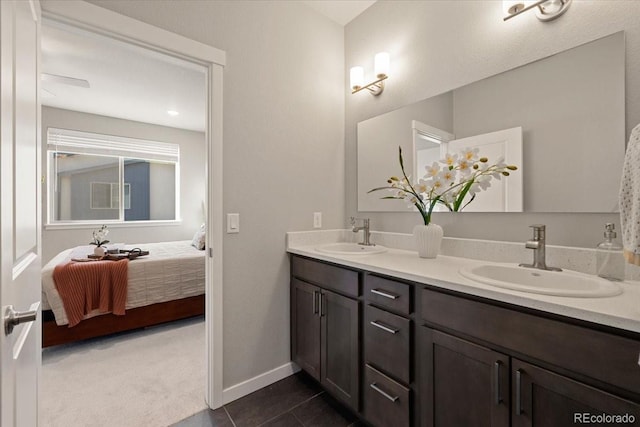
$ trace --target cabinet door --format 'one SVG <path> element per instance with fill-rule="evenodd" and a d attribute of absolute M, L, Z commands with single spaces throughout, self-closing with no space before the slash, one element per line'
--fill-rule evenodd
<path fill-rule="evenodd" d="M 471 426 L 478 427 L 485 426 L 500 427 L 509 425 L 509 404 L 510 400 L 509 381 L 509 357 L 486 348 L 429 328 L 421 327 L 423 356 L 421 371 L 421 425 L 430 427 Z"/>
<path fill-rule="evenodd" d="M 321 321 L 319 313 L 319 306 L 320 292 L 319 288 L 302 281 L 292 278 L 291 285 L 291 327 L 292 349 L 292 360 L 295 362 L 304 370 L 319 381 L 320 379 L 320 325 Z"/>
<path fill-rule="evenodd" d="M 637 425 L 640 421 L 640 405 L 560 375 L 526 363 L 514 358 L 512 362 L 513 403 L 512 408 L 513 413 L 512 418 L 514 427 L 534 426 L 547 427 L 557 427 L 582 424 L 601 425 Z M 625 416 L 626 413 L 627 419 L 586 419 L 591 416 Z"/>
<path fill-rule="evenodd" d="M 322 289 L 320 303 L 321 323 L 321 364 L 322 368 L 321 375 L 321 382 L 329 392 L 342 400 L 357 412 L 359 408 L 359 330 L 358 326 L 359 312 L 359 302 L 355 300 Z"/>

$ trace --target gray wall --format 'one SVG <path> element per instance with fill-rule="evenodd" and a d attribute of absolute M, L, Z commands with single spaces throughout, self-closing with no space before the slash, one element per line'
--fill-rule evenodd
<path fill-rule="evenodd" d="M 227 64 L 224 70 L 224 212 L 240 212 L 241 233 L 224 235 L 224 388 L 229 387 L 290 362 L 289 323 L 289 264 L 285 249 L 285 232 L 311 229 L 314 211 L 322 211 L 324 228 L 343 227 L 345 223 L 344 164 L 344 28 L 299 2 L 289 1 L 141 1 L 91 1 L 98 5 L 227 51 Z"/>
<path fill-rule="evenodd" d="M 611 190 L 619 185 L 624 157 L 625 142 L 624 34 L 616 34 L 511 71 L 454 90 L 454 133 L 458 139 L 521 125 L 523 132 L 524 212 L 618 212 L 618 193 Z"/>
<path fill-rule="evenodd" d="M 47 128 L 52 127 L 77 130 L 180 144 L 181 166 L 180 188 L 182 224 L 160 226 L 126 227 L 111 226 L 108 238 L 111 242 L 138 243 L 145 243 L 191 239 L 203 221 L 202 203 L 205 197 L 205 138 L 203 133 L 167 127 L 48 107 L 42 107 L 42 141 L 45 146 L 43 150 L 43 168 L 46 168 L 46 154 Z M 91 233 L 96 227 L 92 226 L 81 229 L 47 230 L 45 225 L 42 236 L 43 248 L 43 263 L 47 262 L 58 253 L 63 250 L 74 246 L 88 244 L 91 239 Z M 46 216 L 46 200 L 43 204 L 43 223 Z M 47 197 L 44 190 L 43 197 Z"/>
<path fill-rule="evenodd" d="M 414 156 L 414 147 L 412 121 L 416 120 L 453 134 L 454 121 L 453 95 L 451 91 L 362 122 L 357 124 L 358 146 L 358 207 L 363 211 L 387 212 L 408 210 L 407 205 L 404 200 L 382 200 L 381 197 L 390 194 L 382 192 L 367 193 L 370 189 L 386 185 L 386 180 L 391 176 L 400 176 L 401 172 L 398 161 L 398 146 L 402 146 L 403 158 L 407 174 L 411 175 L 413 179 L 421 178 L 425 171 L 413 172 Z"/>
<path fill-rule="evenodd" d="M 626 135 L 640 120 L 640 28 L 637 24 L 640 14 L 640 2 L 620 1 L 575 1 L 566 14 L 556 21 L 543 24 L 531 12 L 503 22 L 500 1 L 454 1 L 379 1 L 345 27 L 345 75 L 348 79 L 348 67 L 360 64 L 372 64 L 375 52 L 387 50 L 391 57 L 391 69 L 384 93 L 375 98 L 365 93 L 352 95 L 345 90 L 346 196 L 347 216 L 357 214 L 356 149 L 356 123 L 414 102 L 464 85 L 621 30 L 625 31 L 627 40 L 626 67 Z M 604 222 L 620 222 L 617 214 L 462 213 L 454 215 L 444 213 L 434 215 L 434 221 L 442 225 L 446 236 L 512 241 L 523 241 L 530 237 L 529 223 L 546 223 L 549 244 L 594 247 L 601 239 Z M 367 213 L 375 230 L 410 232 L 420 221 L 419 214 L 414 213 Z"/>

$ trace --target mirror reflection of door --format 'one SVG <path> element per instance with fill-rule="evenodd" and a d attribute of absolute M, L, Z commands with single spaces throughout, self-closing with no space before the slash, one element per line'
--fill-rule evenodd
<path fill-rule="evenodd" d="M 464 212 L 522 212 L 523 208 L 522 169 L 522 128 L 518 127 L 459 139 L 455 139 L 455 135 L 432 126 L 414 120 L 412 124 L 414 155 L 414 171 L 416 171 L 416 180 L 422 178 L 427 168 L 443 159 L 447 153 L 456 153 L 468 148 L 479 148 L 480 156 L 488 158 L 491 165 L 501 159 L 508 164 L 516 164 L 519 169 L 513 172 L 508 179 L 493 179 L 490 187 L 465 208 Z M 444 206 L 437 205 L 433 211 L 448 211 Z"/>
<path fill-rule="evenodd" d="M 447 143 L 455 138 L 453 134 L 418 121 L 414 120 L 412 123 L 413 141 L 414 163 L 413 170 L 416 171 L 416 180 L 421 179 L 425 173 L 427 167 L 428 167 L 444 158 L 448 151 Z M 434 211 L 447 211 L 446 207 L 438 204 L 434 207 Z"/>
<path fill-rule="evenodd" d="M 510 172 L 510 177 L 491 180 L 491 186 L 486 190 L 479 193 L 472 203 L 465 207 L 464 212 L 523 212 L 523 152 L 522 148 L 523 138 L 522 127 L 518 127 L 449 141 L 447 145 L 449 153 L 455 153 L 467 148 L 479 148 L 479 156 L 489 158 L 489 164 L 494 164 L 502 158 L 506 164 L 516 165 L 518 170 Z"/>

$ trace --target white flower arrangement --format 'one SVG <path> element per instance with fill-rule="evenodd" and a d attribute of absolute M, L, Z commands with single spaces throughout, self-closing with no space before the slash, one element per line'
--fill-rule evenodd
<path fill-rule="evenodd" d="M 391 190 L 395 195 L 383 197 L 383 199 L 399 199 L 404 200 L 411 206 L 415 206 L 421 214 L 425 225 L 429 225 L 434 208 L 439 203 L 445 206 L 449 211 L 456 212 L 462 211 L 467 205 L 473 201 L 478 193 L 489 188 L 493 178 L 500 180 L 502 176 L 510 176 L 509 171 L 517 171 L 517 166 L 504 164 L 504 159 L 500 158 L 495 164 L 490 165 L 487 157 L 479 157 L 479 148 L 467 148 L 456 154 L 447 154 L 445 158 L 426 167 L 426 174 L 416 183 L 411 183 L 405 172 L 401 147 L 399 147 L 399 160 L 403 178 L 392 176 L 387 180 L 388 186 L 371 189 L 369 193 L 381 190 Z"/>
<path fill-rule="evenodd" d="M 96 230 L 94 230 L 92 234 L 93 238 L 93 242 L 90 242 L 91 245 L 95 245 L 98 247 L 102 246 L 104 244 L 109 243 L 109 240 L 106 240 L 106 237 L 109 232 L 106 225 L 102 225 L 100 229 Z"/>

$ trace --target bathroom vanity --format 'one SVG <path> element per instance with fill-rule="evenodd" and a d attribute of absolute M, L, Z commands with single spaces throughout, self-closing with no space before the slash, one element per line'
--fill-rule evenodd
<path fill-rule="evenodd" d="M 518 292 L 493 289 L 489 286 L 473 285 L 462 277 L 451 274 L 467 261 L 461 258 L 439 257 L 435 260 L 420 260 L 414 252 L 395 250 L 382 254 L 360 256 L 333 256 L 321 253 L 307 245 L 288 249 L 291 254 L 291 359 L 321 383 L 326 390 L 373 426 L 566 426 L 588 417 L 625 417 L 640 422 L 640 321 L 634 318 L 620 324 L 611 314 L 589 316 L 594 301 L 581 301 L 577 298 L 518 296 Z M 599 299 L 608 305 L 626 296 Z"/>

